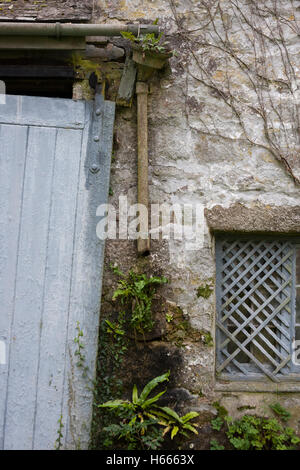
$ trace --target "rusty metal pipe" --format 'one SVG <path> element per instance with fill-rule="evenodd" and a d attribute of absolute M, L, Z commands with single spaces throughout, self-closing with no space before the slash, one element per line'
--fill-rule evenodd
<path fill-rule="evenodd" d="M 138 149 L 138 202 L 141 206 L 141 210 L 139 212 L 141 237 L 138 238 L 137 245 L 138 254 L 145 255 L 149 253 L 150 249 L 149 224 L 148 218 L 149 200 L 148 177 L 148 112 L 147 108 L 148 102 L 148 84 L 143 82 L 137 82 L 136 86 L 137 102 L 137 127 Z"/>

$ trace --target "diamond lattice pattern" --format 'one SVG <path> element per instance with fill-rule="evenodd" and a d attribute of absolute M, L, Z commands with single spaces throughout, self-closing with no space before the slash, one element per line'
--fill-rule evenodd
<path fill-rule="evenodd" d="M 293 248 L 287 241 L 241 241 L 221 241 L 221 297 L 219 305 L 219 316 L 217 322 L 217 328 L 219 336 L 219 349 L 217 373 L 248 375 L 253 374 L 264 374 L 276 382 L 281 374 L 288 374 L 291 355 L 291 300 Z"/>

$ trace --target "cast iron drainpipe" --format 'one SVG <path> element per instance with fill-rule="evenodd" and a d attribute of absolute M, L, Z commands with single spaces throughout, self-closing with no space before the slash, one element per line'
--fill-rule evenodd
<path fill-rule="evenodd" d="M 50 36 L 59 38 L 68 36 L 69 37 L 100 36 L 121 36 L 121 31 L 126 31 L 131 32 L 136 35 L 152 33 L 157 34 L 159 33 L 159 26 L 155 25 L 141 24 L 116 25 L 112 24 L 86 24 L 64 23 L 40 23 L 7 22 L 3 23 L 0 23 L 0 36 Z"/>

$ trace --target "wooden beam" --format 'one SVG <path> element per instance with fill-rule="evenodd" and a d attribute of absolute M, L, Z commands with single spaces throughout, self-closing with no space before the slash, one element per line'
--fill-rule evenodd
<path fill-rule="evenodd" d="M 118 92 L 116 103 L 121 106 L 131 107 L 132 101 L 134 95 L 134 91 L 137 69 L 135 62 L 131 58 L 127 57 L 120 84 Z"/>
<path fill-rule="evenodd" d="M 0 36 L 0 49 L 7 50 L 18 50 L 22 49 L 37 50 L 85 50 L 85 37 L 64 37 L 59 39 L 51 37 L 23 36 Z"/>

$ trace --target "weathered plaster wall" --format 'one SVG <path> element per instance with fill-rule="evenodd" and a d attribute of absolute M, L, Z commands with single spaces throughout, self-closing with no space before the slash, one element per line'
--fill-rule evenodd
<path fill-rule="evenodd" d="M 202 29 L 209 20 L 201 2 L 193 1 L 98 0 L 98 18 L 108 22 L 153 21 L 158 17 L 173 47 L 179 51 L 179 56 L 170 59 L 170 67 L 159 73 L 152 81 L 149 102 L 150 168 L 150 203 L 198 203 L 209 209 L 216 205 L 227 208 L 230 220 L 231 206 L 239 203 L 253 210 L 252 220 L 256 220 L 255 207 L 274 206 L 277 220 L 287 207 L 291 209 L 281 221 L 280 230 L 293 231 L 298 222 L 293 222 L 293 213 L 298 220 L 300 188 L 293 178 L 299 174 L 299 160 L 287 150 L 284 156 L 293 168 L 292 172 L 268 146 L 260 117 L 246 107 L 258 104 L 252 88 L 244 74 L 231 62 L 228 73 L 217 48 L 205 49 L 198 42 L 209 40 L 214 33 L 212 28 L 204 35 Z M 207 298 L 197 297 L 198 286 L 214 286 L 215 266 L 212 239 L 206 226 L 205 245 L 199 250 L 187 251 L 184 243 L 172 240 L 152 242 L 151 255 L 143 262 L 145 271 L 163 274 L 169 278 L 169 284 L 161 292 L 166 304 L 156 310 L 162 319 L 167 309 L 173 312 L 180 310 L 183 319 L 188 321 L 191 330 L 183 332 L 179 329 L 168 336 L 163 327 L 161 337 L 139 346 L 138 352 L 133 350 L 126 360 L 126 373 L 124 378 L 129 388 L 135 383 L 142 384 L 159 373 L 171 369 L 171 404 L 197 410 L 201 413 L 202 430 L 200 439 L 192 444 L 197 448 L 207 447 L 209 428 L 205 423 L 216 412 L 210 404 L 217 399 L 228 408 L 233 415 L 242 415 L 250 404 L 255 406 L 249 413 L 269 413 L 267 404 L 278 400 L 292 411 L 294 426 L 299 427 L 300 394 L 287 395 L 216 392 L 214 385 L 214 347 L 207 343 L 207 332 L 214 338 L 215 299 L 214 292 Z M 112 195 L 109 201 L 118 207 L 118 195 L 126 195 L 132 203 L 136 202 L 137 171 L 136 164 L 136 107 L 130 109 L 118 109 L 115 130 L 115 145 L 111 181 Z M 116 264 L 125 270 L 142 262 L 136 258 L 135 241 L 107 241 L 102 317 L 110 313 L 113 307 L 110 301 L 115 281 L 109 270 L 109 263 Z M 241 110 L 249 139 L 242 131 L 237 116 L 212 87 L 207 86 L 196 60 L 211 67 L 214 85 L 226 81 L 226 72 L 231 75 L 232 94 L 241 97 Z M 274 82 L 284 80 L 277 44 L 268 43 L 268 59 L 273 101 L 292 100 L 291 95 L 286 95 Z M 237 52 L 243 59 L 252 61 L 253 47 L 231 14 L 229 1 L 221 1 L 222 8 L 232 29 Z M 299 44 L 296 31 L 288 26 L 284 32 L 299 85 Z M 249 222 L 247 213 L 235 219 L 243 231 Z M 290 1 L 280 2 L 281 13 L 289 18 Z M 219 225 L 231 230 L 233 222 L 229 220 L 219 220 Z M 185 29 L 197 31 L 188 39 L 178 32 Z M 268 221 L 270 228 L 276 225 L 271 213 Z M 273 125 L 276 129 L 276 117 L 272 113 Z M 288 114 L 285 123 L 288 127 L 291 118 Z M 296 11 L 299 15 L 299 2 L 295 2 Z M 225 209 L 220 216 L 227 217 Z"/>

